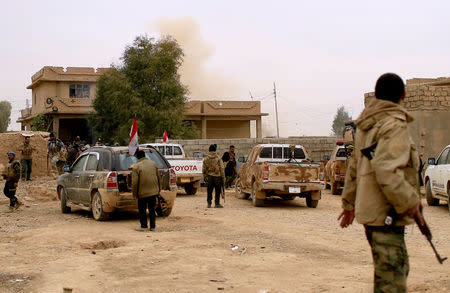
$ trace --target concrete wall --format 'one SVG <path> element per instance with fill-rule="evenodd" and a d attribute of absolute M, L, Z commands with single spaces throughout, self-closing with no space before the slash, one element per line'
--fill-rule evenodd
<path fill-rule="evenodd" d="M 330 155 L 334 149 L 337 139 L 336 137 L 306 137 L 285 138 L 275 138 L 231 139 L 216 139 L 182 140 L 170 140 L 170 143 L 177 143 L 182 144 L 187 156 L 192 156 L 194 152 L 200 152 L 207 153 L 210 144 L 217 144 L 218 148 L 218 152 L 221 156 L 226 151 L 227 151 L 230 145 L 235 145 L 238 157 L 243 156 L 247 156 L 252 148 L 257 144 L 264 143 L 276 143 L 299 144 L 304 146 L 313 160 L 316 161 L 320 161 L 324 155 Z M 161 142 L 160 139 L 155 142 Z"/>

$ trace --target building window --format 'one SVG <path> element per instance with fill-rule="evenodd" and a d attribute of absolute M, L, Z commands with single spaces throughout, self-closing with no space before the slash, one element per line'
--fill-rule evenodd
<path fill-rule="evenodd" d="M 89 98 L 90 96 L 90 85 L 88 84 L 70 84 L 69 89 L 69 97 L 72 98 Z"/>

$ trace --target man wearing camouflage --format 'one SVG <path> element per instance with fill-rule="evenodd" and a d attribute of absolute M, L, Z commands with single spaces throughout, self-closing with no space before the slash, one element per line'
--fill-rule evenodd
<path fill-rule="evenodd" d="M 356 135 L 353 155 L 348 166 L 342 198 L 343 210 L 339 217 L 341 228 L 349 227 L 355 217 L 359 223 L 364 225 L 367 239 L 371 247 L 374 265 L 374 292 L 406 292 L 409 269 L 408 256 L 404 239 L 405 225 L 413 223 L 414 216 L 422 219 L 420 212 L 422 208 L 418 187 L 418 154 L 407 129 L 407 125 L 413 119 L 400 104 L 405 95 L 404 83 L 397 74 L 388 73 L 381 76 L 376 83 L 375 92 L 375 98 L 369 101 L 361 115 L 356 121 Z M 370 154 L 363 154 L 361 150 L 372 146 Z"/>
<path fill-rule="evenodd" d="M 47 152 L 48 158 L 50 161 L 52 169 L 52 171 L 56 173 L 60 173 L 59 169 L 63 169 L 60 166 L 61 157 L 61 153 L 64 149 L 64 145 L 61 140 L 60 140 L 56 138 L 54 133 L 50 133 L 50 137 L 47 144 Z"/>
<path fill-rule="evenodd" d="M 25 141 L 21 150 L 22 156 L 21 162 L 22 166 L 22 180 L 26 180 L 29 181 L 31 180 L 30 176 L 32 171 L 32 154 L 34 150 L 34 149 L 30 144 L 30 136 L 25 136 Z"/>
<path fill-rule="evenodd" d="M 10 210 L 17 208 L 22 204 L 15 195 L 17 186 L 18 186 L 18 182 L 20 178 L 20 164 L 15 158 L 15 152 L 8 152 L 8 163 L 5 167 L 3 174 L 3 178 L 6 180 L 4 188 L 4 195 L 10 199 Z"/>
<path fill-rule="evenodd" d="M 224 167 L 222 161 L 216 152 L 217 146 L 214 144 L 209 146 L 209 152 L 203 162 L 203 166 L 202 170 L 205 177 L 205 181 L 207 182 L 207 207 L 211 208 L 213 190 L 215 190 L 215 208 L 224 208 L 220 203 L 221 186 L 225 183 Z"/>

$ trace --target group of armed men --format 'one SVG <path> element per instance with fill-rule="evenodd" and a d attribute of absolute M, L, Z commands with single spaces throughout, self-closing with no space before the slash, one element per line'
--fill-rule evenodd
<path fill-rule="evenodd" d="M 418 152 L 407 130 L 407 125 L 414 119 L 400 104 L 405 97 L 405 87 L 401 77 L 392 73 L 386 73 L 379 77 L 375 86 L 375 99 L 370 100 L 356 122 L 356 132 L 353 153 L 349 159 L 342 199 L 342 211 L 338 218 L 341 227 L 345 228 L 352 224 L 354 219 L 364 226 L 366 237 L 371 248 L 374 266 L 374 292 L 406 292 L 409 269 L 408 255 L 404 239 L 405 226 L 414 223 L 413 219 L 418 219 L 423 224 L 421 197 L 420 196 L 418 172 L 420 165 Z M 218 146 L 213 144 L 209 148 L 209 152 L 203 162 L 203 172 L 207 186 L 207 208 L 211 207 L 213 190 L 215 190 L 215 208 L 221 208 L 220 195 L 225 184 L 229 187 L 236 176 L 236 161 L 233 145 L 221 160 L 216 151 Z M 14 195 L 20 175 L 20 166 L 13 152 L 8 152 L 9 162 L 3 175 L 6 180 L 4 192 L 11 201 L 10 207 L 18 205 L 17 199 Z M 63 163 L 59 154 L 64 147 L 62 142 L 51 135 L 48 144 L 48 157 L 58 171 Z M 21 178 L 29 180 L 31 171 L 31 157 L 33 149 L 29 145 L 29 138 L 26 138 L 22 152 L 23 156 L 22 165 L 27 170 Z"/>
<path fill-rule="evenodd" d="M 33 153 L 35 149 L 31 144 L 31 136 L 25 136 L 23 145 L 19 150 L 21 153 L 21 161 L 19 162 L 16 158 L 16 153 L 12 151 L 7 153 L 8 158 L 8 162 L 5 167 L 2 175 L 5 180 L 4 193 L 10 200 L 10 210 L 16 209 L 22 204 L 15 195 L 19 180 L 27 181 L 31 181 L 31 177 L 33 158 Z M 49 139 L 47 143 L 47 172 L 49 172 L 48 166 L 51 165 L 52 172 L 55 174 L 62 174 L 64 165 L 71 165 L 81 153 L 89 147 L 77 136 L 75 140 L 66 147 L 62 141 L 56 137 L 54 133 L 50 133 Z M 101 140 L 98 140 L 96 144 L 100 144 Z"/>

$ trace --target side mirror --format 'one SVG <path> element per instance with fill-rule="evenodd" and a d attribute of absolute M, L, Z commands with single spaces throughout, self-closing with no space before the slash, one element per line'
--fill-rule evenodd
<path fill-rule="evenodd" d="M 70 173 L 71 171 L 71 167 L 67 165 L 65 167 L 64 165 L 63 171 L 67 173 Z"/>
<path fill-rule="evenodd" d="M 329 161 L 330 160 L 330 156 L 328 155 L 324 155 L 323 157 L 323 161 Z"/>
<path fill-rule="evenodd" d="M 435 158 L 428 158 L 427 163 L 430 165 L 436 165 L 436 163 Z"/>

